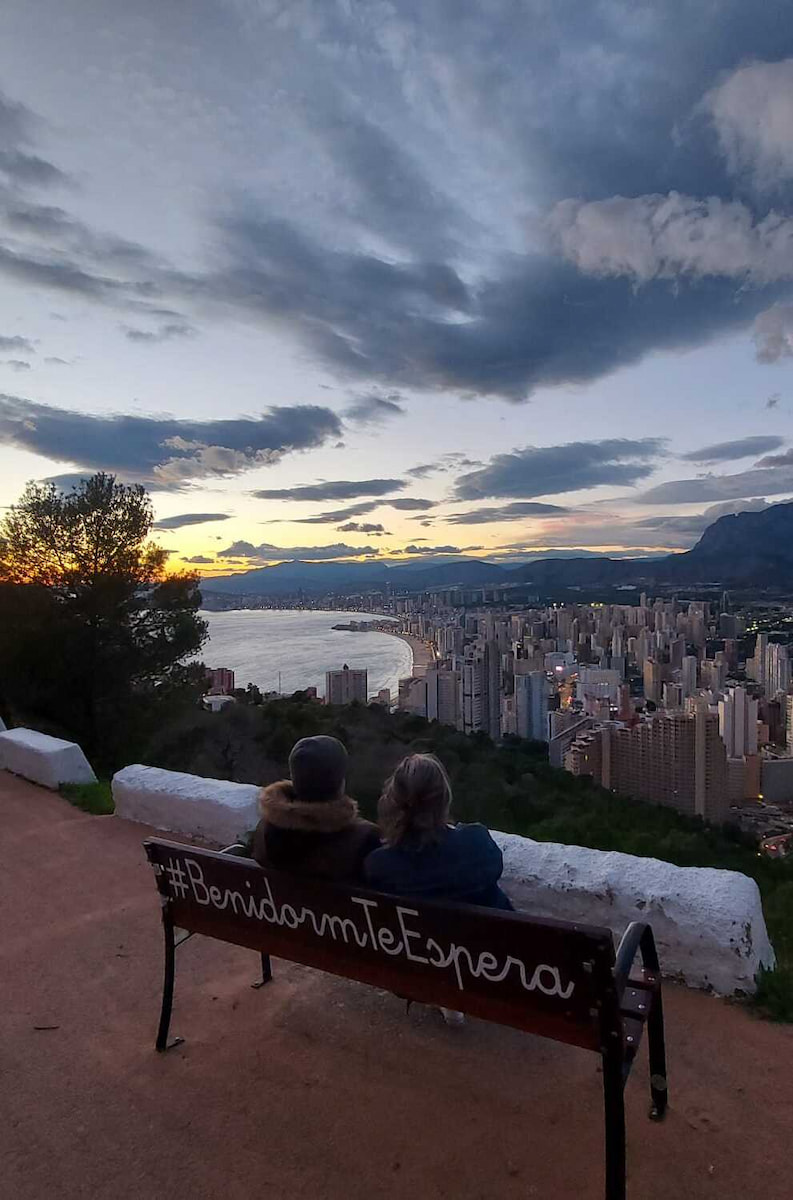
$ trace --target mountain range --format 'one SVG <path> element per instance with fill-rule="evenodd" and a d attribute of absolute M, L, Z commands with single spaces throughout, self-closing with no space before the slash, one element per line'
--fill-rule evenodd
<path fill-rule="evenodd" d="M 467 587 L 510 584 L 535 585 L 542 591 L 553 587 L 685 584 L 713 584 L 753 586 L 793 586 L 793 502 L 785 502 L 764 509 L 722 516 L 706 529 L 692 550 L 651 559 L 618 559 L 606 557 L 549 557 L 513 566 L 468 559 L 419 563 L 353 562 L 314 562 L 294 561 L 204 580 L 201 587 L 206 594 L 281 596 L 301 591 L 312 594 L 351 593 L 387 586 L 410 591 L 459 585 Z"/>

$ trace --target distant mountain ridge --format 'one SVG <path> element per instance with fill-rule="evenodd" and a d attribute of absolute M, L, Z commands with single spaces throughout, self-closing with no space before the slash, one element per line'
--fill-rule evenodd
<path fill-rule="evenodd" d="M 348 592 L 386 586 L 389 582 L 400 589 L 419 590 L 459 585 L 473 587 L 510 583 L 535 585 L 541 589 L 556 586 L 615 586 L 632 583 L 648 585 L 710 583 L 779 586 L 793 585 L 793 501 L 772 505 L 765 509 L 722 516 L 706 529 L 692 550 L 655 559 L 571 558 L 547 558 L 510 567 L 469 558 L 452 561 L 415 563 L 358 562 L 290 562 L 205 580 L 201 590 L 228 595 L 286 595 L 302 590 L 306 593 Z"/>

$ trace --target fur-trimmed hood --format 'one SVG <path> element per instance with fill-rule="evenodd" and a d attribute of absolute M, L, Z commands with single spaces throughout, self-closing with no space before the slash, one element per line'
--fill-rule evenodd
<path fill-rule="evenodd" d="M 357 803 L 350 797 L 345 795 L 335 800 L 326 802 L 313 802 L 301 801 L 296 798 L 294 787 L 290 780 L 283 780 L 263 788 L 259 794 L 258 803 L 260 814 L 267 823 L 278 828 L 308 833 L 337 833 L 354 825 L 358 817 Z"/>

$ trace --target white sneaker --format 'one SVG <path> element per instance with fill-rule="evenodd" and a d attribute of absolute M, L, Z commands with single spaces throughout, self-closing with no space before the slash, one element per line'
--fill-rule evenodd
<path fill-rule="evenodd" d="M 466 1024 L 465 1014 L 463 1012 L 440 1007 L 439 1010 L 446 1024 L 451 1027 L 460 1027 Z"/>

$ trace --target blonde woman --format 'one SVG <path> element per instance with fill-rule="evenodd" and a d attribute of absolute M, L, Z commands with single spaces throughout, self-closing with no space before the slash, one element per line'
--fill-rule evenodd
<path fill-rule="evenodd" d="M 498 883 L 503 870 L 502 852 L 482 824 L 450 824 L 452 797 L 450 782 L 442 763 L 432 754 L 412 754 L 403 759 L 386 783 L 379 805 L 379 822 L 384 845 L 370 853 L 363 864 L 366 881 L 376 890 L 428 899 L 442 899 L 504 909 L 513 907 Z"/>

